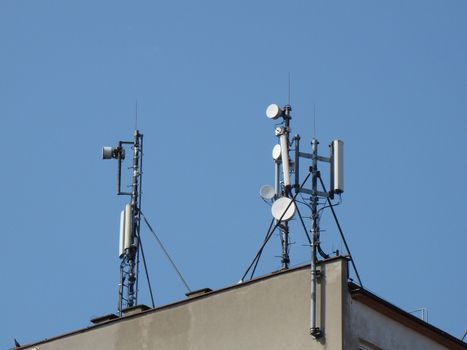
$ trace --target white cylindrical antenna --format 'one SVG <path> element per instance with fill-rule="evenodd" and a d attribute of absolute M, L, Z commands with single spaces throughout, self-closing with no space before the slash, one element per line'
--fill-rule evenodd
<path fill-rule="evenodd" d="M 283 172 L 283 176 L 284 186 L 288 187 L 289 185 L 290 187 L 290 166 L 289 161 L 288 142 L 287 133 L 284 131 L 279 135 L 281 149 L 281 153 Z"/>
<path fill-rule="evenodd" d="M 119 258 L 122 258 L 124 254 L 124 250 L 125 234 L 125 210 L 122 210 L 120 216 L 120 226 L 119 245 Z"/>
<path fill-rule="evenodd" d="M 268 106 L 266 110 L 266 115 L 269 119 L 273 119 L 274 120 L 279 118 L 279 117 L 283 115 L 283 110 L 276 104 L 272 104 Z"/>
<path fill-rule="evenodd" d="M 343 165 L 343 141 L 339 140 L 334 140 L 331 145 L 331 191 L 336 194 L 344 193 Z"/>
<path fill-rule="evenodd" d="M 131 247 L 133 239 L 133 212 L 132 207 L 130 204 L 126 204 L 125 209 L 124 230 L 124 236 L 123 249 L 126 250 Z"/>

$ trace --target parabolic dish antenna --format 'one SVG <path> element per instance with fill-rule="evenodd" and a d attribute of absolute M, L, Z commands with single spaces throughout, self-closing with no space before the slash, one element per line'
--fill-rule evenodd
<path fill-rule="evenodd" d="M 277 220 L 287 221 L 291 219 L 294 215 L 296 211 L 296 207 L 292 200 L 293 199 L 291 199 L 287 197 L 281 197 L 274 202 L 271 208 L 272 216 Z"/>
<path fill-rule="evenodd" d="M 281 148 L 280 144 L 276 144 L 273 148 L 272 152 L 272 156 L 274 160 L 276 160 L 280 159 L 281 155 Z"/>
<path fill-rule="evenodd" d="M 263 185 L 260 189 L 260 196 L 265 200 L 269 200 L 273 199 L 276 193 L 275 194 L 275 190 L 272 186 L 268 185 Z"/>
<path fill-rule="evenodd" d="M 266 115 L 269 119 L 273 119 L 274 120 L 278 118 L 282 115 L 283 112 L 281 108 L 276 104 L 272 104 L 268 106 L 266 110 Z"/>

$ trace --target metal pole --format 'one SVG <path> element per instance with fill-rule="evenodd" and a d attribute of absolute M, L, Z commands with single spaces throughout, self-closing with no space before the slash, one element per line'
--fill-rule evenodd
<path fill-rule="evenodd" d="M 281 233 L 282 253 L 281 259 L 282 269 L 288 269 L 289 267 L 290 260 L 288 252 L 289 240 L 289 233 L 288 224 L 287 222 L 283 222 L 279 227 L 280 227 Z"/>
<path fill-rule="evenodd" d="M 311 251 L 311 292 L 310 315 L 310 332 L 316 339 L 322 335 L 319 327 L 317 327 L 317 313 L 316 309 L 317 295 L 317 280 L 318 276 L 317 265 L 317 249 L 319 236 L 318 217 L 317 207 L 318 203 L 317 185 L 318 175 L 317 165 L 318 159 L 318 141 L 313 137 L 312 144 L 312 165 L 311 169 L 312 175 L 312 184 L 311 207 L 312 224 Z"/>
<path fill-rule="evenodd" d="M 138 239 L 136 235 L 139 226 L 138 221 L 139 216 L 138 211 L 139 211 L 138 204 L 139 191 L 138 187 L 139 185 L 140 171 L 139 167 L 140 161 L 140 134 L 137 129 L 134 134 L 134 140 L 133 169 L 132 184 L 131 201 L 131 205 L 133 217 L 133 227 L 131 241 L 132 242 L 131 246 L 128 250 L 128 261 L 129 269 L 128 278 L 127 303 L 128 307 L 134 306 L 137 299 L 137 291 L 135 288 L 137 278 L 135 261 L 138 249 Z"/>
<path fill-rule="evenodd" d="M 136 287 L 135 302 L 136 306 L 138 303 L 138 296 L 139 268 L 140 267 L 139 260 L 139 254 L 141 242 L 140 239 L 141 215 L 141 211 L 142 205 L 141 207 L 142 197 L 142 183 L 143 161 L 143 135 L 137 129 L 135 133 L 138 133 L 139 141 L 139 162 L 138 179 L 139 183 L 138 194 L 137 209 L 135 213 L 135 234 L 137 254 L 138 258 L 136 266 Z M 148 283 L 150 287 L 149 277 Z M 144 251 L 143 254 L 144 259 Z M 152 290 L 151 295 L 152 297 Z"/>
<path fill-rule="evenodd" d="M 123 143 L 119 142 L 119 150 L 117 156 L 118 165 L 117 170 L 117 195 L 120 195 L 121 193 L 121 173 L 122 155 L 122 144 Z"/>
<path fill-rule="evenodd" d="M 124 265 L 123 267 L 124 261 L 122 261 L 120 265 L 120 279 L 119 292 L 118 305 L 119 317 L 123 316 L 122 315 L 123 303 L 123 291 L 125 278 L 124 277 Z"/>
<path fill-rule="evenodd" d="M 289 159 L 289 147 L 290 141 L 289 137 L 290 133 L 290 125 L 291 113 L 290 113 L 292 109 L 290 105 L 286 105 L 284 108 L 284 125 L 283 132 L 279 136 L 279 140 L 281 145 L 281 149 L 282 153 L 281 158 L 283 171 L 284 185 L 283 192 L 283 196 L 287 197 L 291 197 L 290 169 Z M 280 226 L 281 233 L 282 253 L 281 257 L 282 269 L 288 269 L 290 261 L 289 254 L 289 228 L 287 222 L 283 222 Z"/>
<path fill-rule="evenodd" d="M 275 182 L 275 199 L 279 198 L 281 190 L 280 189 L 280 162 L 279 160 L 275 160 L 274 164 Z"/>
<path fill-rule="evenodd" d="M 285 106 L 284 107 L 284 120 L 286 128 L 289 128 L 290 124 L 290 119 L 292 119 L 291 116 L 290 111 L 291 113 L 292 109 L 291 105 L 287 105 Z"/>
<path fill-rule="evenodd" d="M 296 193 L 299 189 L 300 185 L 299 180 L 299 147 L 300 137 L 298 134 L 294 136 L 294 162 L 295 181 L 294 186 L 295 191 Z"/>

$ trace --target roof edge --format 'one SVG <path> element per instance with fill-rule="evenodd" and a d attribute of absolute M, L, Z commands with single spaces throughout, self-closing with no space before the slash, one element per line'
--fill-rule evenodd
<path fill-rule="evenodd" d="M 402 309 L 379 297 L 371 292 L 352 282 L 348 282 L 349 290 L 352 298 L 383 314 L 421 334 L 442 345 L 448 346 L 451 350 L 463 350 L 467 349 L 467 343 L 436 327 L 403 310 Z"/>

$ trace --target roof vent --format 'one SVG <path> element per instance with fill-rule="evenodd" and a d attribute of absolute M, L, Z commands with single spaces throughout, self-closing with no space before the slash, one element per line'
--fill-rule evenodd
<path fill-rule="evenodd" d="M 123 317 L 124 316 L 128 316 L 132 315 L 137 314 L 150 309 L 151 308 L 146 305 L 142 304 L 138 305 L 136 305 L 122 310 Z"/>
<path fill-rule="evenodd" d="M 212 291 L 210 288 L 204 288 L 202 289 L 197 290 L 184 294 L 189 298 L 194 298 L 199 296 L 204 295 Z"/>
<path fill-rule="evenodd" d="M 103 323 L 117 318 L 119 317 L 113 313 L 102 316 L 96 317 L 90 320 L 91 322 L 92 323 L 96 325 L 97 324 Z"/>

